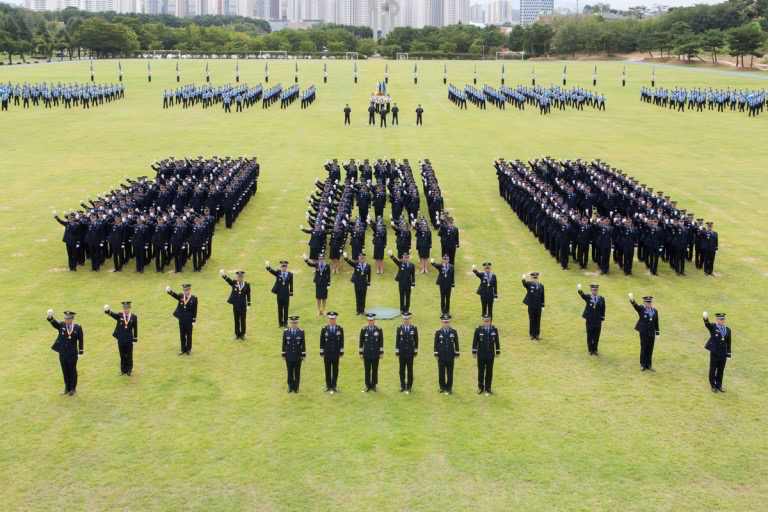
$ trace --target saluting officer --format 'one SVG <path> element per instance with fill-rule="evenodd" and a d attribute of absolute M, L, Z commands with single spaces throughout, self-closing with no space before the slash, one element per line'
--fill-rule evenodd
<path fill-rule="evenodd" d="M 251 305 L 251 291 L 250 284 L 244 281 L 244 271 L 240 270 L 236 271 L 236 280 L 233 280 L 226 275 L 224 269 L 220 269 L 220 274 L 225 281 L 231 286 L 231 292 L 227 302 L 233 306 L 234 326 L 234 339 L 238 339 L 245 340 L 246 330 L 247 311 Z"/>
<path fill-rule="evenodd" d="M 82 327 L 78 324 L 73 323 L 75 313 L 70 311 L 64 311 L 64 323 L 57 322 L 53 316 L 53 312 L 50 308 L 47 312 L 47 318 L 54 329 L 59 333 L 51 348 L 58 353 L 63 375 L 65 386 L 65 390 L 60 394 L 73 396 L 76 392 L 77 383 L 78 377 L 77 366 L 78 359 L 83 355 L 83 346 L 84 340 Z"/>
<path fill-rule="evenodd" d="M 301 364 L 306 356 L 305 336 L 303 329 L 298 328 L 299 316 L 290 316 L 290 328 L 286 328 L 283 333 L 282 344 L 282 358 L 286 361 L 287 375 L 288 393 L 299 393 Z"/>
<path fill-rule="evenodd" d="M 324 360 L 326 386 L 323 392 L 338 392 L 337 383 L 339 368 L 339 360 L 344 354 L 344 332 L 342 327 L 337 322 L 338 312 L 327 312 L 328 324 L 321 329 L 320 338 L 320 355 Z"/>
<path fill-rule="evenodd" d="M 450 256 L 446 254 L 442 258 L 442 264 L 436 264 L 434 259 L 430 259 L 431 263 L 438 271 L 436 282 L 440 290 L 440 294 L 441 314 L 450 314 L 450 301 L 452 289 L 455 287 L 454 276 L 454 267 L 450 262 Z"/>
<path fill-rule="evenodd" d="M 354 268 L 352 276 L 350 280 L 354 285 L 356 301 L 356 314 L 360 315 L 365 313 L 365 309 L 367 290 L 371 283 L 371 268 L 365 261 L 365 254 L 361 251 L 358 256 L 358 262 L 354 262 L 349 259 L 347 253 L 343 252 L 343 258 L 348 264 Z"/>
<path fill-rule="evenodd" d="M 362 328 L 359 337 L 359 354 L 364 363 L 365 381 L 365 388 L 362 392 L 368 392 L 372 390 L 377 393 L 378 372 L 379 360 L 383 358 L 384 353 L 383 346 L 383 330 L 379 327 L 375 325 L 376 316 L 373 312 L 366 315 L 368 325 Z"/>
<path fill-rule="evenodd" d="M 725 325 L 725 313 L 716 313 L 716 323 L 712 325 L 709 321 L 707 312 L 703 312 L 703 319 L 705 326 L 710 333 L 710 337 L 704 347 L 710 352 L 709 380 L 712 392 L 726 392 L 722 387 L 724 369 L 727 360 L 731 358 L 731 342 L 732 332 L 730 328 Z"/>
<path fill-rule="evenodd" d="M 131 301 L 122 302 L 122 313 L 111 312 L 109 305 L 104 305 L 104 313 L 116 320 L 116 325 L 112 335 L 117 341 L 120 358 L 120 366 L 121 370 L 118 376 L 126 375 L 131 376 L 133 365 L 133 348 L 138 340 L 138 323 L 137 316 L 131 312 Z"/>
<path fill-rule="evenodd" d="M 639 332 L 641 348 L 640 357 L 640 365 L 642 371 L 655 371 L 652 366 L 652 358 L 654 345 L 660 334 L 659 325 L 659 317 L 658 310 L 652 307 L 653 297 L 649 296 L 643 297 L 643 305 L 638 305 L 634 300 L 633 293 L 629 293 L 629 299 L 639 318 L 635 326 L 635 330 Z"/>
<path fill-rule="evenodd" d="M 539 272 L 531 272 L 531 281 L 526 281 L 527 274 L 522 274 L 522 286 L 528 290 L 522 304 L 528 305 L 529 327 L 529 334 L 531 339 L 540 340 L 540 328 L 541 316 L 545 306 L 545 293 L 543 284 L 539 283 Z"/>
<path fill-rule="evenodd" d="M 705 232 L 702 236 L 701 245 L 701 249 L 703 256 L 703 268 L 706 275 L 713 275 L 713 270 L 716 253 L 718 249 L 718 236 L 717 232 L 713 230 L 713 222 L 706 222 L 707 227 Z"/>
<path fill-rule="evenodd" d="M 476 293 L 481 297 L 481 314 L 493 316 L 493 309 L 494 301 L 498 300 L 497 285 L 497 278 L 491 271 L 491 263 L 486 261 L 483 265 L 484 272 L 478 272 L 476 265 L 472 265 L 472 271 L 481 281 Z"/>
<path fill-rule="evenodd" d="M 171 287 L 166 287 L 166 292 L 175 299 L 177 300 L 177 306 L 173 314 L 178 320 L 179 324 L 180 342 L 181 349 L 178 355 L 191 355 L 192 339 L 193 328 L 196 322 L 198 304 L 198 300 L 196 296 L 191 294 L 191 284 L 182 284 L 183 293 L 179 294 L 172 291 Z"/>
<path fill-rule="evenodd" d="M 598 347 L 602 323 L 605 319 L 605 299 L 598 294 L 599 289 L 599 285 L 595 284 L 590 284 L 590 295 L 582 293 L 582 285 L 578 283 L 577 287 L 579 295 L 586 303 L 582 316 L 585 320 L 586 324 L 587 344 L 588 350 L 590 355 L 599 355 Z"/>
<path fill-rule="evenodd" d="M 434 337 L 434 356 L 438 363 L 438 370 L 439 392 L 447 395 L 452 393 L 454 362 L 460 355 L 459 344 L 459 337 L 457 331 L 450 327 L 451 316 L 444 313 L 441 317 L 442 327 L 436 330 Z"/>
<path fill-rule="evenodd" d="M 397 327 L 396 333 L 395 352 L 399 360 L 400 392 L 411 393 L 413 382 L 413 365 L 414 357 L 418 355 L 418 346 L 419 342 L 417 326 L 411 325 L 411 313 L 407 311 L 402 313 L 403 324 Z"/>
<path fill-rule="evenodd" d="M 409 253 L 404 253 L 401 261 L 393 255 L 393 251 L 389 250 L 390 257 L 398 266 L 398 271 L 394 279 L 398 282 L 400 310 L 401 314 L 410 309 L 410 303 L 411 291 L 415 286 L 415 266 L 409 260 Z"/>
<path fill-rule="evenodd" d="M 344 109 L 343 108 L 344 114 L 344 125 L 346 125 L 351 124 L 350 117 L 351 109 L 347 103 Z"/>
<path fill-rule="evenodd" d="M 315 284 L 316 292 L 315 292 L 317 304 L 317 314 L 320 316 L 325 314 L 325 310 L 327 299 L 329 289 L 331 285 L 331 271 L 330 266 L 326 263 L 324 253 L 320 252 L 318 256 L 317 264 L 309 261 L 306 254 L 303 255 L 303 259 L 308 266 L 315 268 L 313 280 Z"/>
<path fill-rule="evenodd" d="M 482 315 L 483 325 L 478 326 L 475 330 L 472 348 L 473 358 L 477 358 L 478 372 L 478 394 L 485 392 L 486 396 L 494 394 L 492 389 L 493 369 L 495 358 L 500 356 L 500 341 L 497 327 L 490 324 L 492 319 L 490 315 Z"/>
<path fill-rule="evenodd" d="M 280 270 L 275 270 L 271 269 L 269 261 L 266 261 L 266 270 L 273 275 L 276 279 L 275 283 L 272 288 L 271 292 L 276 295 L 278 319 L 278 327 L 286 328 L 288 324 L 288 314 L 290 298 L 293 294 L 293 274 L 287 270 L 288 266 L 288 262 L 284 260 L 280 262 Z"/>

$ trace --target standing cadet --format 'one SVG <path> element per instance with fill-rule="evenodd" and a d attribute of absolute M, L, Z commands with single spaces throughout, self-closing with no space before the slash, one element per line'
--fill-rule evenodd
<path fill-rule="evenodd" d="M 368 121 L 368 125 L 374 125 L 375 127 L 375 110 L 376 110 L 373 102 L 371 102 L 368 108 L 369 117 Z"/>
<path fill-rule="evenodd" d="M 51 348 L 59 354 L 59 358 L 65 384 L 65 390 L 60 394 L 73 396 L 76 392 L 78 376 L 77 369 L 77 364 L 78 360 L 83 354 L 83 346 L 84 340 L 82 327 L 78 324 L 74 324 L 73 320 L 75 313 L 70 311 L 64 311 L 64 323 L 57 322 L 53 316 L 53 312 L 50 308 L 47 312 L 47 319 L 54 329 L 59 333 Z"/>
<path fill-rule="evenodd" d="M 354 268 L 353 274 L 350 280 L 354 285 L 356 304 L 356 314 L 360 315 L 365 313 L 365 309 L 367 290 L 371 283 L 371 268 L 365 261 L 365 254 L 360 252 L 358 256 L 358 262 L 354 262 L 349 259 L 347 253 L 343 252 L 343 258 L 348 264 Z"/>
<path fill-rule="evenodd" d="M 391 110 L 392 114 L 392 118 L 391 123 L 394 127 L 394 125 L 399 125 L 398 116 L 399 112 L 399 108 L 395 102 Z"/>
<path fill-rule="evenodd" d="M 272 288 L 271 292 L 276 295 L 278 319 L 278 327 L 288 328 L 288 314 L 290 298 L 293 294 L 293 274 L 287 271 L 288 261 L 280 261 L 280 271 L 271 269 L 269 261 L 266 261 L 266 270 L 272 274 L 276 279 L 275 283 Z"/>
<path fill-rule="evenodd" d="M 701 245 L 701 249 L 703 257 L 703 268 L 706 275 L 713 275 L 713 271 L 715 256 L 718 249 L 718 234 L 713 229 L 713 222 L 706 222 L 707 227 L 705 232 L 702 236 Z"/>
<path fill-rule="evenodd" d="M 441 244 L 442 254 L 449 256 L 451 265 L 455 265 L 455 257 L 456 251 L 460 246 L 459 233 L 459 229 L 453 225 L 453 218 L 447 217 L 442 220 L 444 221 L 438 220 L 436 222 L 439 227 L 437 233 L 441 240 Z"/>
<path fill-rule="evenodd" d="M 605 319 L 605 300 L 603 296 L 598 295 L 599 285 L 595 284 L 590 284 L 590 295 L 583 294 L 581 283 L 576 286 L 579 294 L 586 304 L 582 316 L 585 320 L 586 324 L 587 344 L 588 350 L 590 355 L 599 355 L 598 347 L 602 323 Z"/>
<path fill-rule="evenodd" d="M 485 392 L 486 396 L 494 394 L 492 389 L 493 369 L 495 358 L 500 356 L 500 342 L 497 328 L 490 323 L 492 319 L 490 315 L 482 315 L 483 325 L 477 327 L 475 330 L 472 349 L 473 357 L 477 359 L 478 369 L 478 394 Z"/>
<path fill-rule="evenodd" d="M 131 376 L 133 365 L 133 348 L 138 340 L 138 323 L 137 316 L 131 312 L 131 302 L 122 302 L 122 313 L 116 313 L 111 311 L 109 305 L 104 305 L 104 313 L 116 320 L 116 326 L 112 335 L 117 341 L 120 358 L 120 366 L 121 370 L 119 376 L 126 375 Z"/>
<path fill-rule="evenodd" d="M 388 111 L 384 108 L 381 108 L 380 113 L 380 127 L 383 128 L 387 127 L 387 115 Z"/>
<path fill-rule="evenodd" d="M 415 266 L 409 260 L 409 253 L 404 253 L 401 261 L 393 255 L 393 251 L 389 250 L 390 257 L 398 266 L 398 270 L 395 279 L 398 283 L 400 310 L 401 314 L 408 311 L 410 308 L 411 289 L 415 287 Z"/>
<path fill-rule="evenodd" d="M 348 103 L 343 110 L 344 114 L 344 125 L 349 125 L 351 124 L 350 117 L 351 110 Z"/>
<path fill-rule="evenodd" d="M 634 329 L 639 332 L 641 348 L 640 357 L 640 365 L 642 371 L 655 371 L 652 366 L 652 358 L 655 342 L 660 335 L 658 310 L 652 307 L 653 296 L 647 296 L 643 297 L 643 305 L 641 306 L 634 301 L 633 293 L 629 293 L 629 300 L 639 317 Z"/>
<path fill-rule="evenodd" d="M 494 301 L 498 299 L 497 286 L 497 278 L 491 271 L 491 263 L 486 261 L 483 265 L 484 272 L 480 273 L 475 265 L 472 266 L 472 271 L 481 281 L 476 293 L 481 297 L 481 314 L 493 316 L 493 309 Z"/>
<path fill-rule="evenodd" d="M 731 358 L 731 339 L 732 333 L 730 328 L 725 325 L 725 319 L 726 315 L 723 313 L 716 313 L 716 324 L 710 324 L 707 312 L 703 312 L 703 321 L 710 335 L 705 347 L 710 353 L 709 381 L 712 392 L 726 392 L 722 387 L 723 375 L 726 361 Z"/>
<path fill-rule="evenodd" d="M 417 327 L 411 324 L 411 313 L 407 311 L 402 313 L 403 324 L 397 328 L 396 332 L 395 353 L 399 360 L 399 364 L 400 392 L 411 393 L 413 382 L 413 365 L 414 357 L 418 355 L 418 332 Z"/>
<path fill-rule="evenodd" d="M 522 284 L 527 291 L 523 304 L 528 305 L 529 327 L 529 334 L 531 339 L 540 340 L 540 327 L 541 315 L 545 307 L 545 293 L 543 284 L 539 283 L 539 272 L 531 272 L 531 282 L 526 281 L 526 274 L 522 274 Z"/>
<path fill-rule="evenodd" d="M 377 393 L 378 372 L 379 360 L 383 358 L 384 353 L 383 348 L 383 332 L 381 328 L 375 325 L 376 316 L 373 312 L 366 315 L 368 326 L 361 329 L 359 340 L 359 354 L 364 363 L 365 383 L 365 388 L 362 392 L 368 392 L 372 390 Z"/>
<path fill-rule="evenodd" d="M 52 213 L 57 222 L 58 222 L 65 227 L 65 229 L 62 241 L 65 242 L 68 261 L 68 267 L 70 271 L 76 271 L 78 262 L 79 236 L 80 226 L 74 213 L 68 213 L 66 222 L 58 217 L 55 209 Z"/>
<path fill-rule="evenodd" d="M 320 355 L 323 359 L 325 371 L 325 378 L 326 384 L 324 392 L 338 392 L 337 383 L 339 368 L 339 360 L 344 354 L 344 332 L 342 327 L 337 324 L 338 312 L 328 312 L 328 324 L 321 329 L 320 338 Z"/>
<path fill-rule="evenodd" d="M 421 104 L 419 104 L 415 112 L 416 112 L 416 125 L 423 125 L 423 122 L 422 117 L 424 109 L 422 108 Z"/>
<path fill-rule="evenodd" d="M 317 313 L 319 317 L 325 314 L 325 310 L 327 299 L 329 289 L 331 285 L 331 271 L 330 266 L 326 264 L 324 254 L 322 252 L 318 254 L 318 259 L 317 264 L 309 261 L 306 254 L 303 255 L 303 259 L 308 266 L 315 268 L 313 280 L 316 290 Z"/>
<path fill-rule="evenodd" d="M 457 331 L 450 327 L 451 316 L 444 313 L 441 317 L 442 327 L 436 330 L 434 337 L 434 355 L 438 363 L 438 370 L 439 392 L 447 395 L 452 393 L 454 360 L 460 356 L 459 345 L 459 339 Z"/>
<path fill-rule="evenodd" d="M 438 271 L 436 283 L 439 287 L 440 293 L 440 300 L 441 314 L 450 314 L 450 301 L 452 289 L 455 287 L 454 276 L 454 267 L 450 263 L 450 259 L 448 255 L 444 255 L 441 264 L 436 264 L 434 259 L 430 259 L 431 263 Z"/>
<path fill-rule="evenodd" d="M 306 356 L 305 336 L 303 329 L 298 328 L 299 316 L 290 316 L 290 328 L 286 328 L 283 333 L 282 344 L 282 358 L 286 362 L 287 374 L 288 393 L 299 393 L 301 364 Z"/>
<path fill-rule="evenodd" d="M 228 283 L 231 288 L 231 292 L 227 302 L 233 306 L 234 326 L 234 339 L 245 340 L 246 330 L 247 311 L 251 305 L 251 291 L 250 284 L 244 281 L 244 271 L 240 270 L 236 272 L 236 280 L 233 280 L 226 275 L 224 269 L 220 269 L 220 274 L 224 280 Z"/>
<path fill-rule="evenodd" d="M 191 284 L 182 284 L 183 293 L 179 294 L 172 291 L 171 287 L 166 287 L 166 292 L 171 296 L 178 301 L 173 316 L 177 318 L 179 323 L 180 343 L 181 350 L 177 355 L 191 355 L 192 339 L 193 328 L 196 322 L 198 303 L 197 297 L 191 294 Z"/>

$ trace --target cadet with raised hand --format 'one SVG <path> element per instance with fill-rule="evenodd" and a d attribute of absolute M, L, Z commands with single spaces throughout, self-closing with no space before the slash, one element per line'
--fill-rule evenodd
<path fill-rule="evenodd" d="M 65 390 L 60 394 L 75 396 L 78 379 L 77 364 L 78 360 L 83 354 L 83 346 L 84 340 L 82 327 L 78 324 L 73 323 L 75 313 L 70 311 L 64 311 L 64 323 L 57 322 L 53 316 L 53 310 L 49 309 L 47 312 L 47 319 L 54 329 L 59 333 L 51 348 L 59 354 L 59 359 L 65 384 Z"/>
<path fill-rule="evenodd" d="M 389 250 L 389 257 L 398 265 L 398 270 L 395 279 L 398 283 L 400 310 L 401 314 L 407 312 L 410 308 L 411 289 L 415 287 L 415 266 L 409 260 L 409 253 L 404 253 L 401 260 L 397 258 L 393 255 L 393 251 Z"/>
<path fill-rule="evenodd" d="M 472 271 L 481 281 L 476 293 L 481 296 L 481 314 L 486 315 L 493 316 L 493 309 L 494 301 L 498 300 L 497 285 L 497 278 L 491 271 L 491 263 L 486 261 L 483 265 L 484 272 L 478 272 L 476 265 L 472 265 Z"/>
<path fill-rule="evenodd" d="M 430 260 L 431 263 L 438 271 L 436 282 L 439 287 L 440 295 L 441 314 L 450 314 L 450 301 L 452 289 L 455 287 L 454 276 L 454 267 L 450 262 L 450 258 L 447 254 L 443 256 L 441 264 L 436 264 L 434 259 Z"/>
<path fill-rule="evenodd" d="M 653 299 L 652 295 L 643 297 L 643 306 L 639 305 L 635 302 L 633 292 L 628 294 L 630 302 L 637 313 L 639 317 L 634 329 L 639 333 L 641 346 L 640 359 L 641 371 L 655 371 L 652 365 L 652 357 L 655 343 L 659 338 L 660 334 L 659 325 L 659 317 L 658 310 L 652 307 Z"/>
<path fill-rule="evenodd" d="M 315 284 L 317 308 L 318 317 L 324 315 L 328 295 L 328 291 L 331 285 L 331 271 L 330 267 L 326 262 L 324 252 L 319 252 L 317 259 L 317 263 L 313 263 L 308 259 L 306 254 L 303 255 L 303 259 L 308 266 L 315 268 L 313 280 Z"/>
<path fill-rule="evenodd" d="M 731 358 L 731 344 L 732 332 L 730 328 L 725 325 L 725 313 L 716 313 L 716 324 L 710 323 L 706 310 L 703 314 L 703 321 L 710 335 L 705 347 L 710 353 L 709 381 L 712 392 L 725 392 L 722 386 L 724 369 L 727 360 Z"/>
<path fill-rule="evenodd" d="M 527 291 L 523 303 L 528 306 L 529 326 L 529 334 L 531 339 L 540 340 L 540 328 L 541 316 L 545 306 L 545 293 L 543 284 L 539 283 L 539 272 L 531 272 L 531 281 L 526 281 L 527 274 L 522 274 L 522 285 Z"/>
<path fill-rule="evenodd" d="M 247 324 L 247 311 L 251 305 L 251 291 L 250 284 L 244 281 L 244 271 L 240 270 L 236 271 L 236 279 L 234 280 L 228 277 L 222 268 L 220 272 L 221 277 L 228 283 L 231 288 L 231 292 L 227 302 L 233 306 L 234 326 L 234 339 L 245 340 Z"/>
<path fill-rule="evenodd" d="M 582 285 L 578 283 L 577 288 L 580 297 L 586 302 L 582 317 L 586 321 L 587 346 L 590 355 L 599 355 L 598 347 L 602 323 L 605 319 L 605 300 L 603 296 L 598 295 L 599 285 L 595 284 L 590 284 L 590 295 L 582 293 Z"/>
<path fill-rule="evenodd" d="M 266 261 L 266 270 L 275 276 L 276 280 L 271 290 L 272 293 L 276 295 L 278 320 L 278 327 L 287 327 L 288 323 L 288 315 L 290 299 L 293 294 L 293 274 L 287 270 L 288 266 L 288 262 L 284 260 L 280 262 L 280 270 L 275 270 L 271 269 L 269 261 Z"/>
<path fill-rule="evenodd" d="M 173 292 L 170 287 L 166 287 L 166 292 L 172 297 L 177 300 L 177 306 L 173 314 L 178 320 L 179 324 L 180 342 L 180 351 L 177 355 L 191 355 L 192 339 L 193 328 L 196 323 L 198 304 L 198 300 L 196 296 L 191 294 L 191 284 L 182 284 L 182 288 L 183 292 L 180 294 Z"/>
<path fill-rule="evenodd" d="M 118 376 L 126 375 L 131 376 L 133 367 L 133 349 L 138 340 L 138 323 L 137 316 L 131 312 L 131 301 L 122 302 L 122 313 L 111 312 L 109 305 L 104 304 L 104 312 L 116 321 L 116 325 L 112 335 L 117 341 L 120 358 L 120 366 L 121 370 Z"/>

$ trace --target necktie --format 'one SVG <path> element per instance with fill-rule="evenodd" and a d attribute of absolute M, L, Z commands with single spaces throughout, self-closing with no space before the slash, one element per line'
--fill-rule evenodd
<path fill-rule="evenodd" d="M 719 329 L 721 333 L 722 336 L 725 337 L 727 330 L 725 326 L 720 326 Z"/>
<path fill-rule="evenodd" d="M 489 327 L 486 327 L 485 330 L 488 335 L 490 332 L 490 331 Z"/>
<path fill-rule="evenodd" d="M 653 318 L 654 310 L 651 308 L 646 308 L 646 311 L 650 318 Z"/>

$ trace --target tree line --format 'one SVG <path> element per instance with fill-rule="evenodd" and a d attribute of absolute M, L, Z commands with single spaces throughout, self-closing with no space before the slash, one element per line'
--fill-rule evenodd
<path fill-rule="evenodd" d="M 526 57 L 557 55 L 574 56 L 578 53 L 607 54 L 642 52 L 652 57 L 676 56 L 682 59 L 701 59 L 700 55 L 709 55 L 714 63 L 718 54 L 730 53 L 744 66 L 745 58 L 763 57 L 768 31 L 768 0 L 729 0 L 721 4 L 676 8 L 653 13 L 645 6 L 635 6 L 622 13 L 626 19 L 608 20 L 603 14 L 611 11 L 605 4 L 587 5 L 579 16 L 548 16 L 529 26 L 515 26 L 505 34 L 496 26 L 480 27 L 459 24 L 440 28 L 429 26 L 422 28 L 398 27 L 376 42 L 369 27 L 355 27 L 321 24 L 306 30 L 283 30 L 271 33 L 267 21 L 235 16 L 203 16 L 182 18 L 166 15 L 95 13 L 69 8 L 56 12 L 36 12 L 0 3 L 0 52 L 23 59 L 30 54 L 49 59 L 56 54 L 72 57 L 86 51 L 95 57 L 128 56 L 155 50 L 174 50 L 194 54 L 226 53 L 231 54 L 249 54 L 261 51 L 283 51 L 293 54 L 318 55 L 336 55 L 355 51 L 367 56 L 377 53 L 392 58 L 403 52 L 419 58 L 490 58 L 503 49 L 524 52 Z"/>

